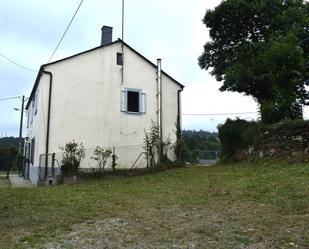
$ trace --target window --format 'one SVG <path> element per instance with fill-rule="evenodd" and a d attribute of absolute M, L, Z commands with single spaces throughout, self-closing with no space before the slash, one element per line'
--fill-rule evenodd
<path fill-rule="evenodd" d="M 139 92 L 129 91 L 127 91 L 127 111 L 130 112 L 139 112 Z"/>
<path fill-rule="evenodd" d="M 38 89 L 34 99 L 34 115 L 36 115 L 38 110 L 38 98 L 39 94 L 38 96 L 39 92 Z"/>
<path fill-rule="evenodd" d="M 123 112 L 134 113 L 145 113 L 146 111 L 145 94 L 142 90 L 138 89 L 131 89 L 127 88 L 129 89 L 122 90 L 122 102 L 121 109 Z"/>
<path fill-rule="evenodd" d="M 35 109 L 35 95 L 34 98 L 32 100 L 30 110 L 30 124 L 34 123 L 33 122 L 34 115 Z"/>
<path fill-rule="evenodd" d="M 27 115 L 27 128 L 29 128 L 30 120 L 30 111 L 28 108 Z"/>
<path fill-rule="evenodd" d="M 117 61 L 116 59 L 117 65 L 123 65 L 123 54 L 121 53 L 117 53 Z"/>
<path fill-rule="evenodd" d="M 34 163 L 34 159 L 35 145 L 35 138 L 32 138 L 31 141 L 31 147 L 30 156 L 30 160 L 32 164 Z"/>

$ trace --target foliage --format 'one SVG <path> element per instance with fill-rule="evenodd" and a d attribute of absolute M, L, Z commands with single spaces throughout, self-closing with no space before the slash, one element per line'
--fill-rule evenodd
<path fill-rule="evenodd" d="M 180 120 L 180 115 L 177 116 L 176 129 L 175 133 L 176 135 L 176 143 L 174 148 L 175 152 L 176 158 L 177 161 L 181 161 L 183 160 L 183 156 L 184 142 L 182 138 L 182 134 Z"/>
<path fill-rule="evenodd" d="M 111 149 L 105 149 L 99 146 L 97 146 L 94 151 L 94 156 L 90 158 L 93 159 L 97 161 L 97 170 L 100 172 L 104 171 L 104 169 L 106 165 L 108 158 L 111 157 L 112 153 Z"/>
<path fill-rule="evenodd" d="M 270 128 L 274 128 L 276 129 L 280 128 L 289 129 L 289 128 L 294 129 L 300 127 L 307 126 L 308 128 L 309 124 L 309 120 L 305 120 L 301 119 L 295 120 L 286 119 L 270 126 Z"/>
<path fill-rule="evenodd" d="M 248 121 L 237 118 L 236 120 L 227 119 L 224 124 L 218 126 L 219 138 L 221 142 L 222 156 L 225 159 L 233 159 L 237 154 L 244 150 L 247 150 L 250 145 L 258 146 L 259 144 L 261 134 L 260 130 L 262 125 L 254 121 Z"/>
<path fill-rule="evenodd" d="M 201 131 L 188 130 L 184 130 L 182 133 L 183 140 L 184 142 L 183 155 L 183 159 L 188 162 L 196 162 L 201 152 L 206 151 L 219 151 L 221 150 L 219 138 L 218 140 L 218 134 L 214 132 L 212 133 L 206 131 L 200 130 Z"/>
<path fill-rule="evenodd" d="M 149 167 L 153 167 L 158 166 L 158 160 L 160 159 L 165 162 L 168 161 L 167 154 L 170 144 L 171 146 L 171 141 L 169 137 L 165 139 L 161 138 L 159 130 L 159 125 L 152 121 L 151 124 L 149 132 L 145 131 L 144 143 L 144 147 L 147 158 L 147 163 Z M 161 154 L 160 156 L 160 152 L 161 150 Z"/>
<path fill-rule="evenodd" d="M 23 145 L 24 140 L 23 138 L 15 137 L 4 137 L 0 138 L 0 145 L 7 146 L 16 146 L 18 149 L 19 144 L 21 143 Z"/>
<path fill-rule="evenodd" d="M 59 146 L 59 148 L 63 153 L 63 157 L 61 161 L 61 170 L 63 175 L 70 175 L 75 174 L 78 172 L 80 165 L 81 160 L 86 157 L 85 156 L 85 151 L 84 147 L 82 143 L 79 144 L 74 141 L 66 143 L 64 146 Z"/>
<path fill-rule="evenodd" d="M 149 132 L 143 132 L 145 133 L 144 142 L 144 146 L 145 152 L 147 156 L 147 163 L 149 167 L 154 167 L 157 165 L 156 160 L 158 158 L 158 154 L 160 150 L 159 148 L 160 146 L 159 126 L 158 124 L 155 124 L 152 120 L 152 124 Z"/>
<path fill-rule="evenodd" d="M 2 137 L 4 138 L 0 138 L 0 170 L 5 168 L 6 169 L 15 169 L 15 170 L 20 166 L 19 163 L 22 159 L 22 155 L 20 154 L 18 150 L 19 146 L 23 147 L 23 139 L 21 139 L 17 137 Z"/>
<path fill-rule="evenodd" d="M 225 0 L 213 10 L 208 10 L 204 18 L 204 23 L 210 30 L 211 41 L 205 44 L 203 53 L 199 58 L 199 66 L 204 69 L 212 69 L 211 73 L 216 76 L 216 80 L 223 81 L 223 85 L 220 90 L 235 91 L 252 96 L 260 106 L 261 118 L 264 123 L 275 123 L 285 118 L 296 119 L 302 117 L 302 105 L 307 105 L 309 97 L 306 87 L 309 83 L 309 3 L 301 0 L 288 1 L 284 0 L 259 0 L 255 1 L 247 0 Z"/>
<path fill-rule="evenodd" d="M 113 154 L 112 155 L 112 169 L 114 173 L 117 164 L 116 161 L 118 159 L 117 155 Z"/>
<path fill-rule="evenodd" d="M 12 168 L 12 166 L 16 165 L 19 155 L 18 148 L 14 145 L 0 145 L 0 170 L 8 170 Z"/>

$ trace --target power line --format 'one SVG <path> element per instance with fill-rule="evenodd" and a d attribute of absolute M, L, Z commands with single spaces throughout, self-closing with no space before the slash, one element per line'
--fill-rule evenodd
<path fill-rule="evenodd" d="M 0 51 L 0 56 L 4 58 L 11 63 L 23 69 L 28 71 L 37 72 L 36 70 L 30 68 L 24 67 L 26 66 L 21 65 L 8 57 L 2 53 Z"/>
<path fill-rule="evenodd" d="M 78 6 L 74 14 L 69 23 L 62 36 L 56 47 L 53 52 L 48 61 L 48 63 L 49 63 L 56 52 L 59 46 L 67 32 L 77 13 L 79 10 L 84 0 L 81 0 L 81 1 Z"/>
<path fill-rule="evenodd" d="M 233 115 L 237 115 L 252 114 L 256 114 L 259 112 L 240 112 L 236 113 L 184 113 L 181 115 L 188 116 L 220 116 Z"/>
<path fill-rule="evenodd" d="M 4 101 L 14 99 L 18 99 L 16 98 L 20 99 L 20 96 L 17 96 L 13 97 L 1 98 L 0 101 Z"/>

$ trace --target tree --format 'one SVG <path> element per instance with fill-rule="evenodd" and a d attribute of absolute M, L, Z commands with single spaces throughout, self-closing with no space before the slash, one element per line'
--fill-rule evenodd
<path fill-rule="evenodd" d="M 211 41 L 205 44 L 203 53 L 199 58 L 199 64 L 202 69 L 211 69 L 211 74 L 215 76 L 218 81 L 224 81 L 220 91 L 231 91 L 243 93 L 252 96 L 259 104 L 262 121 L 266 123 L 273 123 L 285 118 L 297 119 L 302 117 L 302 106 L 309 104 L 309 94 L 305 87 L 309 85 L 309 3 L 298 0 L 225 0 L 213 10 L 207 10 L 203 22 L 210 30 Z"/>

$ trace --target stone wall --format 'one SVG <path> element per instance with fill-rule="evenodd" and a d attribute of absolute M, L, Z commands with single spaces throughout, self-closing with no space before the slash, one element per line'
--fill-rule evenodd
<path fill-rule="evenodd" d="M 278 156 L 298 158 L 309 158 L 309 124 L 304 123 L 298 125 L 282 127 L 278 127 L 270 128 L 263 132 L 261 142 L 261 155 L 266 156 Z"/>

